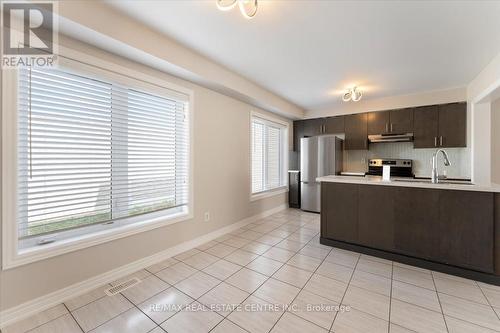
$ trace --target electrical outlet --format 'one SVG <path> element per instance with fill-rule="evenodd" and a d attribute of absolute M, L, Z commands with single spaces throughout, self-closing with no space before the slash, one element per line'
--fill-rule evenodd
<path fill-rule="evenodd" d="M 205 212 L 204 217 L 204 221 L 207 222 L 210 220 L 210 212 Z"/>

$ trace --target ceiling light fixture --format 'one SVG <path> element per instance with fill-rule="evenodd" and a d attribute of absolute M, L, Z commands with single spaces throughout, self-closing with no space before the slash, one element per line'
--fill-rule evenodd
<path fill-rule="evenodd" d="M 353 101 L 355 102 L 359 101 L 362 97 L 362 93 L 359 89 L 358 91 L 358 87 L 354 86 L 354 87 L 349 89 L 342 97 L 342 99 L 344 102 Z"/>
<path fill-rule="evenodd" d="M 258 0 L 216 0 L 217 7 L 223 11 L 227 11 L 233 8 L 238 5 L 241 13 L 245 18 L 250 19 L 256 15 L 258 7 Z"/>

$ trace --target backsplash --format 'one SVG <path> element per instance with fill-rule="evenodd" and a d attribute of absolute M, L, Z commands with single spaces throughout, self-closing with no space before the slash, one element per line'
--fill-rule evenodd
<path fill-rule="evenodd" d="M 366 172 L 368 168 L 367 163 L 368 159 L 379 158 L 413 159 L 413 172 L 418 177 L 430 177 L 432 167 L 431 163 L 432 155 L 436 150 L 435 148 L 425 149 L 414 149 L 412 142 L 399 142 L 397 143 L 373 143 L 369 145 L 370 150 L 350 150 L 344 151 L 344 156 L 343 170 L 351 172 Z M 445 148 L 451 163 L 451 167 L 444 167 L 442 156 L 438 157 L 438 163 L 439 175 L 443 174 L 443 170 L 445 170 L 448 178 L 471 179 L 470 160 L 470 148 Z"/>

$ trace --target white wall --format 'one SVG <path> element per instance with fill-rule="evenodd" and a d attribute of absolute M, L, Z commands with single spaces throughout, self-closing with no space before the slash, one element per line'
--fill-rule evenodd
<path fill-rule="evenodd" d="M 59 38 L 63 45 L 101 58 L 187 88 L 194 90 L 194 219 L 167 226 L 41 261 L 0 272 L 0 310 L 4 310 L 140 259 L 154 254 L 180 243 L 194 238 L 267 210 L 280 206 L 287 202 L 286 193 L 253 202 L 249 201 L 250 187 L 250 114 L 252 110 L 267 113 L 252 106 L 221 94 L 98 50 L 92 47 L 64 38 Z M 211 221 L 205 223 L 203 217 L 205 211 L 210 211 Z"/>
<path fill-rule="evenodd" d="M 500 185 L 500 98 L 495 100 L 492 104 L 491 109 L 491 138 L 492 136 L 491 145 L 491 151 L 492 161 L 491 174 L 492 182 Z"/>
<path fill-rule="evenodd" d="M 471 103 L 472 125 L 472 129 L 471 133 L 472 139 L 472 176 L 473 182 L 480 184 L 489 184 L 491 180 L 491 104 L 488 102 L 477 104 Z"/>
<path fill-rule="evenodd" d="M 492 180 L 492 140 L 498 137 L 491 134 L 500 131 L 500 127 L 494 127 L 492 119 L 491 104 L 493 96 L 496 96 L 500 87 L 500 54 L 498 54 L 478 75 L 467 87 L 467 96 L 468 104 L 471 110 L 472 118 L 472 130 L 471 134 L 472 148 L 472 178 L 474 182 L 489 184 Z"/>

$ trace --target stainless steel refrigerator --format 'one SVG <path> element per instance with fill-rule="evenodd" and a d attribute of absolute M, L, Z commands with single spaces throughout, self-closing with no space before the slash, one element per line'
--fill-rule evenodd
<path fill-rule="evenodd" d="M 320 183 L 316 181 L 317 177 L 340 174 L 342 167 L 342 149 L 343 141 L 334 135 L 324 135 L 305 138 L 300 139 L 300 161 L 301 181 L 300 185 L 301 195 L 301 209 L 305 211 L 320 212 Z"/>

